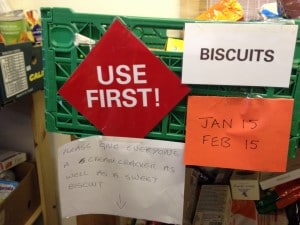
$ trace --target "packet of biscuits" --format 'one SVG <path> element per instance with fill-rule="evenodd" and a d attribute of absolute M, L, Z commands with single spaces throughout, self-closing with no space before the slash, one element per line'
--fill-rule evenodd
<path fill-rule="evenodd" d="M 236 0 L 220 0 L 209 8 L 208 10 L 202 13 L 198 16 L 195 18 L 198 20 L 209 20 L 228 21 L 237 21 L 242 20 L 244 16 L 244 12 L 242 7 L 240 3 Z"/>

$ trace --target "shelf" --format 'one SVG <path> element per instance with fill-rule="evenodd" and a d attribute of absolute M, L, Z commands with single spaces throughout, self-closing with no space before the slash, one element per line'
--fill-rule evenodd
<path fill-rule="evenodd" d="M 42 213 L 42 209 L 40 204 L 39 206 L 35 211 L 24 225 L 33 225 L 41 214 Z"/>

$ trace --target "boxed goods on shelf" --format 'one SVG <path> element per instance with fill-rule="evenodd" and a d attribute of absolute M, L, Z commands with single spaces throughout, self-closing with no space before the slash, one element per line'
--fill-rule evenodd
<path fill-rule="evenodd" d="M 18 165 L 13 169 L 16 175 L 16 179 L 19 183 L 15 190 L 11 192 L 9 196 L 5 200 L 0 203 L 0 218 L 1 224 L 6 225 L 22 225 L 26 223 L 26 222 L 37 209 L 40 204 L 40 199 L 38 182 L 37 178 L 36 167 L 34 163 L 25 162 Z"/>
<path fill-rule="evenodd" d="M 1 65 L 0 76 L 0 105 L 4 105 L 17 99 L 21 97 L 29 94 L 37 90 L 43 89 L 44 82 L 43 81 L 43 76 L 42 51 L 41 46 L 35 46 L 30 42 L 24 42 L 20 43 L 8 45 L 0 44 L 0 61 Z"/>
<path fill-rule="evenodd" d="M 24 152 L 15 151 L 7 150 L 9 151 L 4 150 L 0 150 L 0 172 L 2 172 L 10 169 L 26 161 L 27 157 L 26 153 Z"/>

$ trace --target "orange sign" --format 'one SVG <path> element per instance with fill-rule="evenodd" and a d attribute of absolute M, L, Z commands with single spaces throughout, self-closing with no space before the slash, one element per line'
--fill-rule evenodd
<path fill-rule="evenodd" d="M 287 155 L 288 151 L 294 99 L 288 99 L 247 98 L 235 97 L 195 96 L 189 96 L 188 101 L 187 121 L 186 130 L 186 139 L 184 161 L 186 165 L 192 165 L 251 170 L 258 171 L 283 172 L 286 170 Z"/>

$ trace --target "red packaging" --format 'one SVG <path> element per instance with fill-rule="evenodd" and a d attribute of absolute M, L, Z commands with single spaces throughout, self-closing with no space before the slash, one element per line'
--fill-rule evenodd
<path fill-rule="evenodd" d="M 276 206 L 278 209 L 282 209 L 289 205 L 290 205 L 298 201 L 299 199 L 300 201 L 300 190 L 295 190 L 297 191 L 292 192 L 286 196 L 276 201 Z"/>
<path fill-rule="evenodd" d="M 285 197 L 286 196 L 293 192 L 298 191 L 300 190 L 300 179 L 297 179 L 292 181 L 276 186 L 274 189 L 274 190 L 277 194 L 279 198 Z"/>

